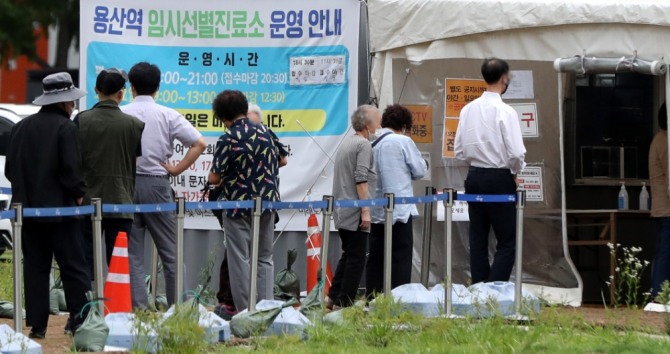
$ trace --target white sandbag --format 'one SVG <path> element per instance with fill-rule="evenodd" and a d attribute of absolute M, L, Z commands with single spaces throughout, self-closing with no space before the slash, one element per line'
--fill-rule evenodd
<path fill-rule="evenodd" d="M 209 343 L 214 343 L 228 341 L 231 335 L 230 325 L 228 321 L 223 320 L 222 318 L 210 311 L 202 305 L 198 303 L 198 308 L 199 316 L 198 325 L 205 329 L 205 340 Z M 176 307 L 173 304 L 164 315 L 164 319 L 166 319 L 173 315 Z"/>
<path fill-rule="evenodd" d="M 485 318 L 497 315 L 504 316 L 510 316 L 515 314 L 515 305 L 514 301 L 515 291 L 515 284 L 511 282 L 492 282 L 488 283 L 479 283 L 472 285 L 469 289 L 473 295 L 473 316 Z M 522 314 L 527 314 L 530 312 L 538 313 L 540 309 L 539 299 L 533 293 L 522 290 Z"/>
<path fill-rule="evenodd" d="M 452 315 L 465 316 L 471 314 L 473 295 L 468 288 L 460 284 L 452 284 Z M 442 311 L 444 313 L 445 291 L 444 284 L 437 284 L 429 291 L 435 296 Z"/>
<path fill-rule="evenodd" d="M 441 314 L 440 307 L 435 295 L 429 291 L 420 283 L 412 283 L 399 286 L 392 290 L 392 294 L 394 301 L 399 302 L 403 310 L 407 311 L 427 317 L 436 317 Z M 370 304 L 370 308 L 374 308 L 375 299 Z"/>
<path fill-rule="evenodd" d="M 142 338 L 138 338 L 138 332 L 134 325 L 134 319 L 135 315 L 131 313 L 111 313 L 105 316 L 105 321 L 108 326 L 110 331 L 107 339 L 106 346 L 110 347 L 123 348 L 130 350 L 134 349 L 151 353 L 156 352 L 157 340 L 157 335 L 153 329 L 146 328 L 141 331 L 143 335 Z"/>
<path fill-rule="evenodd" d="M 264 332 L 263 336 L 278 335 L 302 335 L 306 326 L 309 326 L 311 323 L 307 317 L 291 306 L 282 309 L 281 313 L 276 318 L 268 329 Z M 274 300 L 261 300 L 256 306 L 256 310 L 260 311 L 265 310 L 282 307 L 285 303 L 284 301 Z M 245 310 L 242 312 L 246 312 L 249 310 Z"/>
<path fill-rule="evenodd" d="M 0 327 L 0 353 L 5 354 L 42 354 L 42 346 L 21 333 L 15 332 L 9 325 L 3 324 Z"/>

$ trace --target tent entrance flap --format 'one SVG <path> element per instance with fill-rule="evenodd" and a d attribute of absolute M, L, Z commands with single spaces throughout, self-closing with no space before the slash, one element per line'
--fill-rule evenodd
<path fill-rule="evenodd" d="M 647 60 L 638 58 L 636 54 L 632 56 L 624 56 L 616 58 L 605 58 L 591 57 L 583 55 L 565 58 L 559 58 L 554 61 L 554 68 L 557 72 L 566 73 L 575 73 L 579 75 L 604 73 L 617 73 L 632 72 L 649 75 L 664 75 L 667 70 L 667 64 L 662 60 Z"/>

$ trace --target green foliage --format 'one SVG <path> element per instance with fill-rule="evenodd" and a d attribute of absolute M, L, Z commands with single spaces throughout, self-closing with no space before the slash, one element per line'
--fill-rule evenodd
<path fill-rule="evenodd" d="M 640 291 L 642 274 L 644 273 L 650 262 L 646 260 L 642 260 L 637 256 L 643 250 L 638 247 L 621 247 L 622 253 L 622 257 L 618 258 L 618 249 L 621 244 L 616 244 L 608 243 L 611 255 L 617 257 L 617 265 L 615 269 L 615 275 L 611 275 L 609 281 L 605 283 L 610 287 L 614 286 L 615 307 L 623 303 L 629 308 L 636 308 L 641 301 L 646 302 L 651 295 L 648 291 L 643 294 L 643 298 L 637 298 Z"/>
<path fill-rule="evenodd" d="M 666 334 L 670 335 L 670 282 L 666 280 L 662 283 L 661 288 L 657 296 L 657 300 L 666 307 L 666 311 L 664 315 L 664 322 L 665 326 Z"/>

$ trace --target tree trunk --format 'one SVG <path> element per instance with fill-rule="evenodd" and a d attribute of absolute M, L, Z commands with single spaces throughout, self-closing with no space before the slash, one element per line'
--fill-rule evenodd
<path fill-rule="evenodd" d="M 67 69 L 69 52 L 73 36 L 72 33 L 73 29 L 70 25 L 69 21 L 59 21 L 57 30 L 56 53 L 54 67 L 61 69 Z"/>

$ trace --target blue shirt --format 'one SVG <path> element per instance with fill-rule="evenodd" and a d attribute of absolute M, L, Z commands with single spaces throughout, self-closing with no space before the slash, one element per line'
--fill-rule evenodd
<path fill-rule="evenodd" d="M 384 193 L 394 193 L 395 197 L 413 197 L 412 181 L 423 178 L 427 171 L 427 165 L 415 144 L 410 138 L 404 135 L 393 133 L 390 129 L 382 129 L 382 134 L 391 133 L 383 137 L 373 148 L 373 157 L 377 178 L 374 198 L 384 198 Z M 412 215 L 419 215 L 416 206 L 412 204 L 406 205 L 395 205 L 393 215 L 394 223 L 398 221 L 406 223 Z M 372 223 L 384 223 L 384 208 L 372 208 Z"/>
<path fill-rule="evenodd" d="M 278 151 L 274 145 L 272 136 L 263 125 L 250 122 L 247 117 L 233 122 L 230 131 L 221 136 L 217 143 L 213 159 L 211 172 L 220 175 L 222 191 L 219 200 L 250 200 L 254 197 L 259 196 L 264 200 L 271 201 L 279 201 L 279 194 L 277 186 L 278 162 Z M 228 217 L 243 217 L 250 215 L 250 210 L 246 209 L 227 210 Z"/>

